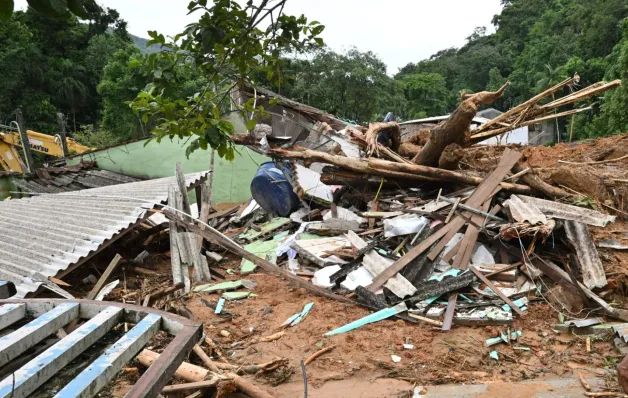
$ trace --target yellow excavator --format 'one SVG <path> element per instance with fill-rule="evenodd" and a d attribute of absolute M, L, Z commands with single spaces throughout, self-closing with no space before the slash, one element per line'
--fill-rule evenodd
<path fill-rule="evenodd" d="M 61 158 L 69 155 L 73 153 L 80 154 L 92 150 L 92 148 L 82 145 L 70 138 L 66 138 L 67 146 L 69 153 L 65 155 L 62 144 L 60 135 L 53 136 L 29 130 L 27 130 L 26 134 L 28 138 L 30 149 L 34 151 Z M 13 129 L 0 132 L 0 164 L 7 173 L 25 173 L 26 168 L 17 148 L 22 146 L 22 141 L 19 132 Z"/>

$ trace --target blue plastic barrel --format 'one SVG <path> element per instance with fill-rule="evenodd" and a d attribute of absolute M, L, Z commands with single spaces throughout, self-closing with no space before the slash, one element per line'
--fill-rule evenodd
<path fill-rule="evenodd" d="M 287 217 L 298 208 L 300 203 L 298 197 L 294 192 L 289 180 L 285 177 L 282 171 L 276 166 L 274 162 L 265 162 L 259 168 L 251 183 L 250 188 L 252 196 L 259 205 L 263 209 L 269 214 L 283 217 Z"/>

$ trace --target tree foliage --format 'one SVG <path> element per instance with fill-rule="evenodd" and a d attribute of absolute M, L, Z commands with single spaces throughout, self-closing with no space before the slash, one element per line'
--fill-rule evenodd
<path fill-rule="evenodd" d="M 228 136 L 234 133 L 233 124 L 221 117 L 228 107 L 231 88 L 239 84 L 253 84 L 249 77 L 255 72 L 264 73 L 269 81 L 278 81 L 282 78 L 281 65 L 281 54 L 304 52 L 324 45 L 319 35 L 325 27 L 316 21 L 309 22 L 305 16 L 296 17 L 282 13 L 286 0 L 276 1 L 264 0 L 254 5 L 252 0 L 243 5 L 234 0 L 216 0 L 211 6 L 204 0 L 194 0 L 189 3 L 189 12 L 200 14 L 199 20 L 188 25 L 184 31 L 173 38 L 167 38 L 155 31 L 148 32 L 151 39 L 146 45 L 161 44 L 165 51 L 148 55 L 146 62 L 152 71 L 152 80 L 148 88 L 140 93 L 132 103 L 132 108 L 145 124 L 150 123 L 152 132 L 158 141 L 165 137 L 193 137 L 187 153 L 197 149 L 215 148 L 221 157 L 234 159 L 234 151 Z M 201 89 L 188 96 L 180 96 L 181 81 L 191 76 L 197 76 L 204 83 Z M 263 111 L 262 107 L 253 108 L 253 98 L 242 106 L 241 112 Z M 251 122 L 247 127 L 252 128 L 255 122 Z"/>
<path fill-rule="evenodd" d="M 395 77 L 403 81 L 410 75 L 418 73 L 438 73 L 444 77 L 450 94 L 447 108 L 450 112 L 455 106 L 460 90 L 475 92 L 486 89 L 495 89 L 509 79 L 511 85 L 500 100 L 493 105 L 504 110 L 524 101 L 545 88 L 577 72 L 581 77 L 582 88 L 603 79 L 626 78 L 626 65 L 622 63 L 622 53 L 626 40 L 622 38 L 622 28 L 628 15 L 628 3 L 624 0 L 502 0 L 503 10 L 492 19 L 496 32 L 487 36 L 484 30 L 477 28 L 467 39 L 467 43 L 459 49 L 447 49 L 436 54 L 429 59 L 405 65 Z M 605 95 L 593 113 L 585 113 L 576 117 L 575 136 L 597 136 L 627 130 L 628 126 L 620 110 L 625 87 Z M 410 110 L 413 104 L 408 97 Z"/>
<path fill-rule="evenodd" d="M 10 19 L 0 22 L 0 112 L 0 123 L 6 124 L 15 118 L 14 111 L 18 108 L 22 109 L 28 128 L 50 133 L 58 130 L 56 113 L 60 112 L 70 116 L 69 129 L 75 131 L 83 124 L 97 124 L 101 117 L 101 99 L 96 89 L 102 78 L 103 70 L 113 53 L 130 45 L 125 28 L 126 24 L 115 10 L 105 9 L 94 5 L 86 9 L 89 20 L 82 22 L 74 15 L 69 13 L 57 18 L 51 18 L 31 8 L 13 13 Z"/>

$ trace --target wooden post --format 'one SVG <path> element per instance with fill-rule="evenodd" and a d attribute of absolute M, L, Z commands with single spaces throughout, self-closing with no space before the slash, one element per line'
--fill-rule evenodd
<path fill-rule="evenodd" d="M 103 286 L 122 258 L 119 254 L 116 254 L 110 263 L 93 288 L 89 293 L 86 298 L 88 300 L 93 300 L 99 292 Z"/>
<path fill-rule="evenodd" d="M 182 164 L 177 161 L 175 174 L 179 190 L 182 195 L 182 211 L 189 215 L 191 214 L 191 208 L 187 192 L 186 181 L 183 171 Z M 191 220 L 191 217 L 183 217 L 187 220 Z"/>
<path fill-rule="evenodd" d="M 64 115 L 61 113 L 57 113 L 57 119 L 59 124 L 59 128 L 60 130 L 59 134 L 61 138 L 61 145 L 62 149 L 63 157 L 67 157 L 70 155 L 69 150 L 67 144 L 66 129 L 66 125 Z"/>
<path fill-rule="evenodd" d="M 19 132 L 21 140 L 26 162 L 26 170 L 28 174 L 33 173 L 35 169 L 34 162 L 30 146 L 30 142 L 27 135 L 26 130 L 25 124 L 21 109 L 17 109 L 16 112 L 17 121 L 19 128 Z"/>
<path fill-rule="evenodd" d="M 197 198 L 199 214 L 199 220 L 204 223 L 207 223 L 210 210 L 210 204 L 211 192 L 209 188 L 204 183 L 197 186 Z M 204 240 L 202 236 L 197 236 L 199 247 L 202 248 Z M 205 225 L 200 225 L 201 229 L 205 229 Z M 211 173 L 210 176 L 211 179 Z"/>
<path fill-rule="evenodd" d="M 209 172 L 210 172 L 208 177 L 209 181 L 208 191 L 209 191 L 208 205 L 211 206 L 212 200 L 213 178 L 214 180 L 214 165 L 215 151 L 216 150 L 212 149 L 210 159 L 210 168 Z"/>

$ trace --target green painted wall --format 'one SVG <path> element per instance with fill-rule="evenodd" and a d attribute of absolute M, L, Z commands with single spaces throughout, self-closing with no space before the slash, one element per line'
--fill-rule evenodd
<path fill-rule="evenodd" d="M 185 154 L 186 142 L 175 137 L 175 140 L 163 139 L 160 144 L 152 140 L 146 147 L 144 140 L 94 152 L 86 155 L 80 155 L 68 160 L 69 165 L 78 164 L 81 160 L 90 161 L 96 161 L 99 168 L 142 178 L 155 178 L 173 176 L 176 164 L 179 160 L 182 164 L 184 172 L 188 173 L 208 170 L 210 166 L 210 151 L 197 150 L 187 159 Z M 240 202 L 250 198 L 250 183 L 257 170 L 258 165 L 269 159 L 244 147 L 238 146 L 235 161 L 230 162 L 215 156 L 214 178 L 212 199 L 212 203 L 231 202 Z"/>
<path fill-rule="evenodd" d="M 9 193 L 14 190 L 16 190 L 15 189 L 12 183 L 12 177 L 7 176 L 4 176 L 0 177 L 0 200 L 4 200 L 10 196 L 14 197 L 16 195 Z"/>

